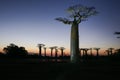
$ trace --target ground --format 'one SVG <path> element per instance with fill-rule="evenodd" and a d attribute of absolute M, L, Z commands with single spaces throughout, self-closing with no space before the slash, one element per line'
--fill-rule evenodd
<path fill-rule="evenodd" d="M 0 77 L 5 80 L 7 79 L 8 80 L 99 80 L 106 79 L 115 80 L 119 78 L 120 68 L 120 63 L 116 63 L 112 62 L 113 63 L 103 62 L 81 62 L 76 64 L 72 64 L 68 62 L 41 62 L 36 60 L 36 61 L 21 59 L 23 60 L 19 60 L 15 59 L 17 60 L 9 60 L 0 61 Z"/>

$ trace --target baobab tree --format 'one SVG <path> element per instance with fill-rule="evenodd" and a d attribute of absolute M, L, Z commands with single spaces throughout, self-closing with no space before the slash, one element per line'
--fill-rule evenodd
<path fill-rule="evenodd" d="M 84 48 L 86 57 L 88 55 L 88 51 L 89 49 L 88 48 Z"/>
<path fill-rule="evenodd" d="M 46 51 L 47 47 L 44 47 L 44 55 L 46 58 Z"/>
<path fill-rule="evenodd" d="M 64 56 L 64 52 L 63 52 L 65 48 L 63 47 L 58 48 L 61 50 L 61 56 L 63 57 Z"/>
<path fill-rule="evenodd" d="M 58 47 L 56 46 L 54 46 L 55 52 L 55 56 L 57 59 Z"/>
<path fill-rule="evenodd" d="M 79 61 L 79 27 L 78 29 L 79 23 L 82 23 L 80 22 L 84 21 L 90 16 L 97 14 L 97 10 L 96 12 L 95 7 L 87 7 L 79 4 L 79 5 L 72 6 L 67 9 L 68 12 L 70 12 L 70 16 L 69 16 L 71 20 L 70 20 L 66 18 L 62 18 L 60 17 L 55 19 L 62 22 L 65 24 L 73 25 L 71 27 L 71 34 L 70 49 L 70 59 L 72 63 L 75 63 Z"/>
<path fill-rule="evenodd" d="M 39 44 L 37 45 L 39 49 L 39 56 L 41 56 L 42 48 L 42 47 L 46 45 L 43 44 Z"/>
<path fill-rule="evenodd" d="M 85 54 L 85 49 L 84 48 L 80 48 L 80 55 L 82 52 L 82 56 L 86 55 Z"/>
<path fill-rule="evenodd" d="M 86 48 L 81 48 L 81 49 L 83 52 L 83 56 L 87 56 L 88 54 L 88 50 L 90 49 Z"/>
<path fill-rule="evenodd" d="M 53 51 L 54 47 L 49 47 L 51 50 L 51 58 L 53 55 Z"/>
<path fill-rule="evenodd" d="M 99 52 L 100 48 L 94 48 L 95 51 L 96 49 L 96 56 L 99 56 Z"/>
<path fill-rule="evenodd" d="M 55 52 L 55 61 L 57 61 L 57 58 L 58 54 L 57 56 L 58 51 L 58 47 L 56 46 L 54 46 Z"/>
<path fill-rule="evenodd" d="M 120 49 L 116 49 L 115 52 L 115 53 L 120 54 Z"/>
<path fill-rule="evenodd" d="M 88 49 L 90 50 L 90 53 L 92 57 L 92 48 Z"/>
<path fill-rule="evenodd" d="M 114 48 L 108 48 L 110 54 L 112 55 L 113 53 Z"/>
<path fill-rule="evenodd" d="M 109 54 L 110 56 L 109 50 L 105 50 L 105 51 L 109 57 Z"/>

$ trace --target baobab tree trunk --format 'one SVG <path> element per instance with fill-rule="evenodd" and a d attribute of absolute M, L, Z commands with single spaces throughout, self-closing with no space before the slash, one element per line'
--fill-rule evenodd
<path fill-rule="evenodd" d="M 99 50 L 97 50 L 97 58 L 99 55 Z"/>
<path fill-rule="evenodd" d="M 90 54 L 92 57 L 92 48 L 90 48 Z"/>
<path fill-rule="evenodd" d="M 63 54 L 63 49 L 61 49 L 61 55 L 63 58 L 64 54 L 63 56 L 64 52 Z"/>
<path fill-rule="evenodd" d="M 53 53 L 53 49 L 51 49 L 51 58 L 53 55 L 52 56 Z"/>
<path fill-rule="evenodd" d="M 71 42 L 70 46 L 71 50 L 70 48 L 70 55 L 71 53 L 70 58 L 70 59 L 72 63 L 75 63 L 79 61 L 79 38 L 78 25 L 76 21 L 77 20 L 74 20 L 71 28 Z"/>
<path fill-rule="evenodd" d="M 39 56 L 41 56 L 41 46 L 39 46 Z"/>
<path fill-rule="evenodd" d="M 46 58 L 46 48 L 44 48 L 44 55 Z"/>

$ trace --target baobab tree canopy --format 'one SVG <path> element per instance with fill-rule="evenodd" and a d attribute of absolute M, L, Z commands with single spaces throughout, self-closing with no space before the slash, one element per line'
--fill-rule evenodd
<path fill-rule="evenodd" d="M 95 7 L 90 7 L 84 6 L 80 4 L 72 6 L 70 6 L 67 10 L 70 15 L 69 16 L 70 19 L 59 17 L 60 18 L 56 18 L 56 20 L 63 22 L 65 24 L 73 24 L 73 21 L 76 20 L 78 24 L 82 21 L 84 21 L 90 16 L 94 15 L 98 13 L 95 9 Z M 73 20 L 69 20 L 71 19 L 75 19 Z"/>

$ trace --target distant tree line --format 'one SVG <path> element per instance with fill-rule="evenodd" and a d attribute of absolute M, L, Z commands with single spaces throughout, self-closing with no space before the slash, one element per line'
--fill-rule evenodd
<path fill-rule="evenodd" d="M 3 50 L 6 55 L 17 56 L 23 56 L 28 55 L 28 52 L 25 48 L 25 47 L 20 46 L 20 47 L 12 43 L 10 45 L 3 48 Z M 80 48 L 79 51 L 80 56 L 84 56 L 89 55 L 93 56 L 93 50 L 92 52 L 93 49 L 96 50 L 96 56 L 100 56 L 99 52 L 100 48 L 96 48 L 98 47 L 94 48 Z M 55 49 L 55 57 L 58 57 L 58 49 L 61 51 L 61 55 L 59 56 L 64 56 L 65 54 L 64 53 L 64 49 L 66 48 L 62 47 L 59 48 L 56 46 L 52 46 L 54 47 L 49 47 L 50 51 L 51 50 L 50 54 L 52 54 L 49 56 L 53 57 L 53 49 Z M 116 55 L 120 54 L 120 49 L 108 48 L 107 51 L 106 49 L 104 53 L 107 53 L 108 56 L 113 55 L 114 55 L 118 54 Z M 47 56 L 46 53 L 46 51 L 47 47 L 43 47 L 46 45 L 42 44 L 38 44 L 39 52 L 39 54 L 37 55 L 42 56 Z M 44 55 L 42 55 L 42 47 L 44 51 Z M 1 55 L 3 53 L 1 52 L 0 52 Z M 90 51 L 89 53 L 88 55 L 88 51 Z"/>
<path fill-rule="evenodd" d="M 3 48 L 3 52 L 4 51 L 6 55 L 13 56 L 24 56 L 28 55 L 28 51 L 24 48 L 26 47 L 20 47 L 12 43 L 8 46 Z"/>
<path fill-rule="evenodd" d="M 17 57 L 33 58 L 42 59 L 40 60 L 44 59 L 45 61 L 53 59 L 56 61 L 58 60 L 65 61 L 65 60 L 70 61 L 70 55 L 65 55 L 64 53 L 64 49 L 66 48 L 62 47 L 59 48 L 57 46 L 51 47 L 48 48 L 51 50 L 51 51 L 49 56 L 46 55 L 46 51 L 47 47 L 43 47 L 43 43 L 42 45 L 40 44 L 38 44 L 39 52 L 39 54 L 29 54 L 27 50 L 26 51 L 25 47 L 20 46 L 20 47 L 12 43 L 12 44 L 9 45 L 3 48 L 4 54 L 1 52 L 0 53 L 0 58 L 2 58 L 6 56 L 10 58 L 11 57 L 15 57 L 19 58 Z M 106 56 L 101 56 L 99 53 L 100 48 L 96 48 L 98 47 L 94 48 L 80 48 L 79 55 L 80 53 L 79 58 L 83 60 L 81 61 L 87 61 L 85 60 L 89 61 L 94 60 L 95 62 L 96 58 L 98 60 L 104 59 L 105 61 L 106 59 L 113 60 L 113 61 L 116 60 L 120 60 L 120 49 L 108 48 L 107 51 L 106 49 L 104 53 L 108 53 L 107 54 Z M 93 51 L 92 51 L 93 49 L 96 50 L 96 55 L 93 55 Z M 58 56 L 58 49 L 61 51 L 61 55 Z M 55 50 L 55 54 L 53 57 L 53 48 Z M 42 50 L 44 50 L 44 55 L 41 54 Z M 89 50 L 89 54 L 88 52 Z"/>

